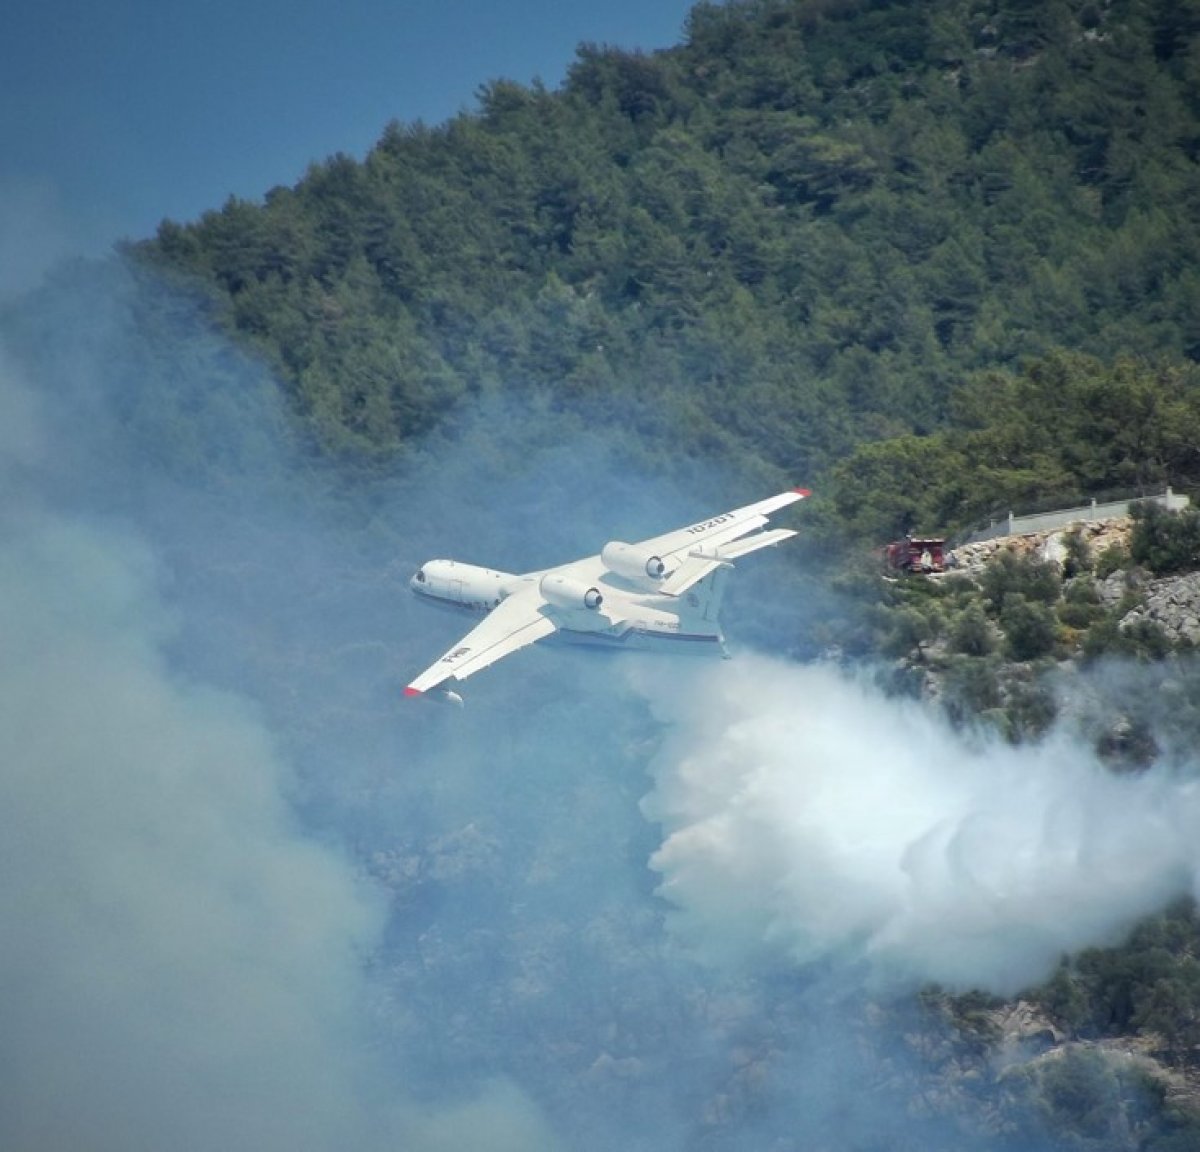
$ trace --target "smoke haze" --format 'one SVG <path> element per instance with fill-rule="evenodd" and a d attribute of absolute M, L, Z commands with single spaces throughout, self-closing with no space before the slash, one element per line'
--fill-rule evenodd
<path fill-rule="evenodd" d="M 0 718 L 5 776 L 2 846 L 5 941 L 0 950 L 6 996 L 4 1106 L 7 1147 L 332 1147 L 348 1135 L 362 1146 L 368 1133 L 351 1069 L 327 1063 L 331 1046 L 351 1043 L 359 962 L 379 931 L 380 909 L 343 860 L 297 835 L 282 795 L 287 777 L 266 731 L 244 702 L 169 675 L 157 650 L 168 624 L 156 600 L 152 560 L 139 543 L 63 520 L 7 527 L 0 563 L 0 626 L 6 656 L 0 674 Z"/>
<path fill-rule="evenodd" d="M 550 1147 L 553 1141 L 532 1104 L 501 1079 L 437 1110 L 419 1106 L 377 1056 L 365 967 L 379 948 L 388 917 L 384 893 L 343 850 L 301 823 L 295 803 L 304 791 L 257 701 L 196 677 L 192 666 L 214 663 L 188 636 L 231 615 L 214 611 L 213 593 L 163 562 L 164 552 L 220 567 L 244 555 L 246 525 L 229 524 L 225 502 L 167 481 L 117 414 L 132 385 L 104 376 L 81 340 L 57 348 L 70 379 L 63 404 L 56 364 L 30 384 L 8 355 L 0 357 L 0 762 L 0 920 L 0 1017 L 4 1022 L 0 1086 L 0 1142 L 9 1149 L 154 1147 L 278 1149 L 407 1146 L 434 1149 L 480 1144 L 515 1149 Z M 107 317 L 96 328 L 108 350 L 132 337 Z M 246 520 L 269 516 L 293 546 L 295 525 L 253 506 Z M 249 634 L 245 650 L 226 653 L 227 668 L 254 657 Z M 117 276 L 117 294 L 136 290 Z M 216 519 L 220 535 L 200 539 Z M 262 603 L 237 608 L 257 617 Z"/>
<path fill-rule="evenodd" d="M 410 452 L 391 475 L 347 474 L 310 458 L 262 369 L 232 352 L 194 304 L 118 265 L 63 281 L 0 321 L 0 914 L 0 1144 L 10 1149 L 168 1147 L 594 1149 L 962 1147 L 955 1125 L 912 1114 L 923 1067 L 899 1028 L 862 1026 L 865 994 L 899 997 L 926 979 L 1009 992 L 1047 973 L 1063 950 L 1107 941 L 1195 881 L 1195 791 L 1181 774 L 1115 779 L 1067 740 L 1021 750 L 963 739 L 921 707 L 893 702 L 831 670 L 748 653 L 712 666 L 537 648 L 469 681 L 464 711 L 401 701 L 401 686 L 460 636 L 470 621 L 426 611 L 405 588 L 413 568 L 434 555 L 526 571 L 593 551 L 608 538 L 637 539 L 766 494 L 760 482 L 717 475 L 702 461 L 640 469 L 625 437 L 575 415 L 493 397 Z M 810 624 L 797 597 L 760 606 L 735 588 L 726 625 L 735 640 L 766 618 L 799 635 Z M 748 560 L 741 587 L 767 590 L 778 555 Z"/>
<path fill-rule="evenodd" d="M 4 257 L 0 264 L 0 301 L 24 291 L 41 280 L 49 270 L 70 252 L 72 236 L 59 191 L 49 180 L 34 178 L 17 178 L 0 175 L 0 251 Z"/>

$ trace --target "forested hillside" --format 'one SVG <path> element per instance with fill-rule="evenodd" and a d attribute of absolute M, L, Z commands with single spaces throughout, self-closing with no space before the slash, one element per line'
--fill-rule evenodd
<path fill-rule="evenodd" d="M 650 54 L 585 44 L 560 92 L 498 80 L 481 87 L 478 110 L 439 126 L 392 123 L 362 163 L 341 154 L 315 166 L 295 188 L 272 188 L 261 204 L 233 200 L 191 224 L 164 223 L 144 257 L 201 276 L 224 303 L 227 322 L 268 354 L 324 446 L 339 451 L 392 454 L 484 393 L 538 394 L 601 421 L 626 421 L 640 445 L 747 458 L 828 491 L 831 468 L 871 441 L 840 479 L 840 510 L 867 536 L 906 518 L 961 523 L 1003 500 L 1132 483 L 1199 480 L 1195 363 L 1200 353 L 1200 5 L 1169 0 L 900 0 L 756 0 L 695 7 L 679 48 Z"/>

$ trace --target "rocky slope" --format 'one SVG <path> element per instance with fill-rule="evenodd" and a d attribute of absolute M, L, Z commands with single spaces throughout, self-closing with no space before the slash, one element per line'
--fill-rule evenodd
<path fill-rule="evenodd" d="M 1194 748 L 1197 714 L 1191 661 L 1184 658 L 1200 641 L 1200 570 L 1157 578 L 1129 560 L 1134 520 L 1122 516 L 1057 530 L 963 545 L 953 551 L 948 572 L 930 577 L 910 576 L 889 584 L 893 600 L 884 615 L 892 621 L 897 682 L 965 723 L 991 722 L 1013 742 L 1038 739 L 1053 723 L 1073 725 L 1117 772 L 1142 771 L 1169 753 Z M 1200 1000 L 1191 980 L 1200 949 L 1194 912 L 1175 922 L 1189 926 L 1167 945 L 1157 940 L 1144 969 L 1119 948 L 1096 954 L 1088 962 L 1107 975 L 1090 986 L 1075 966 L 1058 991 L 1036 988 L 1023 998 L 981 1007 L 967 999 L 944 998 L 958 1036 L 977 1035 L 979 1048 L 958 1052 L 945 1070 L 947 1085 L 988 1081 L 1000 1102 L 1032 1091 L 1044 1102 L 1093 1090 L 1109 1099 L 1097 1147 L 1134 1150 L 1146 1147 L 1136 1102 L 1150 1094 L 1178 1123 L 1178 1147 L 1200 1148 L 1200 1050 L 1181 1038 Z M 1069 1004 L 1085 985 L 1089 996 L 1111 996 L 1124 980 L 1130 997 L 1174 996 L 1165 1027 L 1145 1023 L 1097 1024 L 1097 1015 L 1060 1013 L 1048 1005 Z M 1032 620 L 1045 627 L 1045 645 L 1033 655 L 1018 653 L 1019 627 Z M 1108 674 L 1092 675 L 1086 666 L 1109 653 L 1124 658 Z M 1157 708 L 1165 691 L 1172 698 L 1167 717 Z M 1007 1120 L 1002 1103 L 994 1119 L 1002 1132 Z"/>

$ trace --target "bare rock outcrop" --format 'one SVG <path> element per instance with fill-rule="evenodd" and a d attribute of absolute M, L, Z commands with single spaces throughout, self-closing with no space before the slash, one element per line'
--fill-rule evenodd
<path fill-rule="evenodd" d="M 1010 551 L 1023 556 L 1031 555 L 1063 567 L 1068 554 L 1066 539 L 1071 533 L 1076 533 L 1095 558 L 1111 547 L 1127 548 L 1133 522 L 1128 516 L 1092 521 L 1080 521 L 1067 528 L 999 538 L 960 545 L 952 550 L 951 571 L 958 571 L 974 577 L 1000 552 Z"/>
<path fill-rule="evenodd" d="M 1144 590 L 1144 603 L 1122 616 L 1119 626 L 1123 629 L 1131 628 L 1144 621 L 1158 626 L 1171 643 L 1200 644 L 1200 572 L 1192 572 L 1150 581 Z"/>

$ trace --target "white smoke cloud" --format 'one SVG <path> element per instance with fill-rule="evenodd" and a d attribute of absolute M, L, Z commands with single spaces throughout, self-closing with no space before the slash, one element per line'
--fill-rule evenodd
<path fill-rule="evenodd" d="M 139 542 L 68 521 L 9 524 L 0 558 L 0 762 L 4 799 L 0 812 L 0 918 L 6 926 L 0 946 L 7 1069 L 0 1092 L 5 1147 L 330 1147 L 348 1133 L 361 1145 L 369 1127 L 345 1053 L 353 1036 L 360 963 L 379 926 L 379 910 L 343 860 L 297 835 L 282 796 L 288 776 L 254 713 L 233 697 L 174 679 L 157 649 L 168 623 L 154 590 L 152 560 Z"/>
<path fill-rule="evenodd" d="M 645 690 L 673 731 L 653 764 L 655 788 L 642 804 L 647 817 L 661 823 L 665 839 L 650 863 L 661 876 L 660 894 L 675 906 L 675 926 L 711 956 L 727 960 L 766 959 L 867 961 L 877 981 L 934 981 L 1010 994 L 1048 974 L 1064 951 L 1114 942 L 1137 920 L 1193 886 L 1200 863 L 1200 787 L 1161 770 L 1131 777 L 1108 773 L 1085 748 L 1062 737 L 1033 748 L 967 741 L 923 706 L 888 699 L 824 666 L 799 666 L 748 654 L 723 667 L 697 671 L 684 688 L 646 683 Z"/>
<path fill-rule="evenodd" d="M 188 604 L 171 601 L 161 559 L 141 532 L 95 510 L 86 513 L 61 507 L 44 478 L 80 444 L 60 442 L 56 429 L 79 422 L 44 419 L 54 399 L 24 385 L 0 348 L 0 926 L 0 1146 L 10 1150 L 167 1148 L 212 1149 L 548 1148 L 555 1144 L 536 1107 L 502 1079 L 476 1093 L 470 1080 L 457 1086 L 461 1103 L 424 1107 L 405 1091 L 402 1061 L 385 1063 L 372 1030 L 366 962 L 378 949 L 388 913 L 383 899 L 344 855 L 303 827 L 288 799 L 297 782 L 260 709 L 236 694 L 189 677 L 170 656 Z"/>

